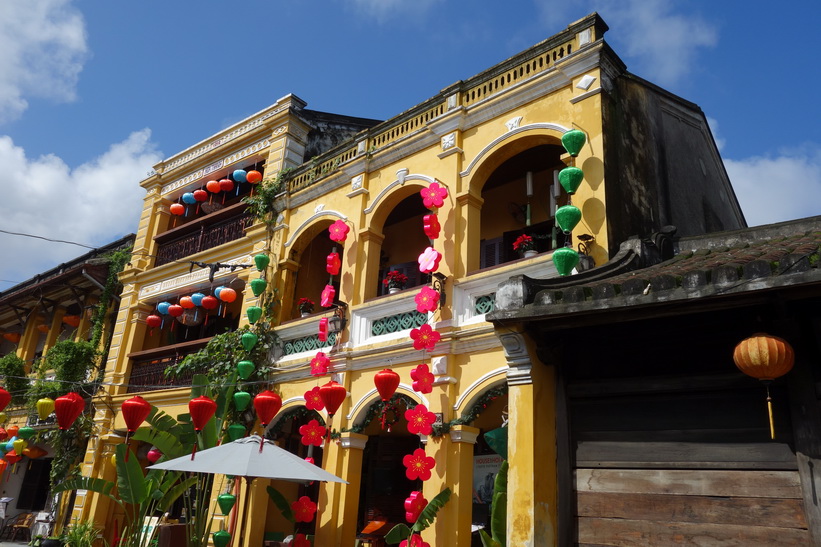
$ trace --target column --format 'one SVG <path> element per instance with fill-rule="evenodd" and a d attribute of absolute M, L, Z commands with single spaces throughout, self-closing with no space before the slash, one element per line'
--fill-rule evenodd
<path fill-rule="evenodd" d="M 453 494 L 449 503 L 445 506 L 442 517 L 447 516 L 443 521 L 448 523 L 448 527 L 451 531 L 451 536 L 447 538 L 447 544 L 456 545 L 471 545 L 473 478 L 473 466 L 474 446 L 480 429 L 464 425 L 452 427 L 449 433 L 451 446 L 448 465 L 450 470 L 449 477 L 452 486 Z"/>
<path fill-rule="evenodd" d="M 337 535 L 333 544 L 338 545 L 353 545 L 357 532 L 359 500 L 361 487 L 361 473 L 364 449 L 368 440 L 368 436 L 350 432 L 341 433 L 339 444 L 341 456 L 339 469 L 341 477 L 348 481 L 349 485 L 343 485 L 341 489 L 337 511 L 338 516 Z M 324 544 L 317 541 L 317 545 Z"/>
<path fill-rule="evenodd" d="M 479 242 L 481 230 L 481 211 L 484 200 L 468 191 L 457 196 L 456 200 L 458 205 L 456 218 L 458 225 L 456 231 L 460 238 L 458 246 L 458 254 L 454 274 L 457 279 L 466 276 L 468 272 L 479 269 L 480 261 L 480 249 Z"/>
<path fill-rule="evenodd" d="M 359 254 L 360 272 L 359 289 L 351 304 L 355 305 L 364 302 L 366 298 L 376 296 L 369 291 L 373 291 L 378 284 L 380 250 L 384 239 L 384 235 L 380 233 L 368 229 L 359 232 L 358 239 L 360 243 Z"/>

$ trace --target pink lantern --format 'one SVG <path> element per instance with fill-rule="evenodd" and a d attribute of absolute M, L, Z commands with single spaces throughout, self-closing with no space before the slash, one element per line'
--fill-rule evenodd
<path fill-rule="evenodd" d="M 227 303 L 231 303 L 236 299 L 237 295 L 235 290 L 227 287 L 222 289 L 219 293 L 219 299 Z"/>
<path fill-rule="evenodd" d="M 147 458 L 149 462 L 153 464 L 157 462 L 163 455 L 161 451 L 155 447 L 152 447 L 147 454 Z"/>

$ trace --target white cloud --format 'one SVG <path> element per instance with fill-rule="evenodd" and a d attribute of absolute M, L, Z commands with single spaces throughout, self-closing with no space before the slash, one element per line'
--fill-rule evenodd
<path fill-rule="evenodd" d="M 790 152 L 772 156 L 758 156 L 739 160 L 725 159 L 724 163 L 749 226 L 773 223 L 821 214 L 821 147 L 814 145 L 807 145 Z"/>
<path fill-rule="evenodd" d="M 442 0 L 353 0 L 353 3 L 359 11 L 370 17 L 374 18 L 379 22 L 384 22 L 390 18 L 402 15 L 417 15 L 425 12 L 434 4 Z"/>
<path fill-rule="evenodd" d="M 0 229 L 97 246 L 104 245 L 128 233 L 136 232 L 145 191 L 138 184 L 154 164 L 163 159 L 150 140 L 151 130 L 146 129 L 133 133 L 125 140 L 110 147 L 104 154 L 74 169 L 69 168 L 62 159 L 52 155 L 32 159 L 7 136 L 0 136 L 0 163 L 3 167 L 4 197 L 0 202 Z M 0 245 L 4 257 L 0 270 L 2 280 L 22 281 L 88 251 L 81 247 L 0 233 Z M 0 286 L 7 288 L 11 284 L 5 283 Z"/>
<path fill-rule="evenodd" d="M 82 15 L 70 5 L 71 0 L 2 0 L 0 4 L 0 123 L 11 121 L 19 117 L 28 107 L 27 97 L 40 97 L 60 101 L 74 101 L 77 81 L 87 55 L 86 31 Z"/>
<path fill-rule="evenodd" d="M 702 48 L 715 46 L 718 41 L 718 32 L 714 24 L 695 14 L 676 13 L 675 4 L 672 0 L 591 0 L 563 5 L 553 1 L 535 0 L 544 21 L 557 30 L 571 20 L 570 8 L 577 12 L 584 7 L 586 13 L 597 11 L 612 29 L 604 37 L 612 44 L 618 44 L 616 50 L 633 59 L 628 67 L 630 71 L 663 86 L 673 85 L 692 72 L 696 58 Z"/>

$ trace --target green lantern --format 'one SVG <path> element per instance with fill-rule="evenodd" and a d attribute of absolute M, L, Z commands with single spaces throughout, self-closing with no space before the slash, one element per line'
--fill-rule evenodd
<path fill-rule="evenodd" d="M 264 292 L 267 287 L 267 281 L 261 278 L 257 278 L 250 281 L 250 285 L 254 296 L 260 296 Z"/>
<path fill-rule="evenodd" d="M 580 209 L 572 205 L 566 205 L 557 209 L 555 216 L 557 225 L 564 231 L 568 233 L 572 231 L 579 222 L 581 220 L 582 214 Z"/>
<path fill-rule="evenodd" d="M 258 336 L 251 332 L 244 332 L 241 337 L 241 342 L 244 349 L 248 352 L 252 351 L 258 340 Z"/>
<path fill-rule="evenodd" d="M 503 459 L 507 460 L 508 446 L 508 430 L 506 425 L 492 430 L 485 433 L 484 438 L 490 448 L 503 457 Z"/>
<path fill-rule="evenodd" d="M 564 147 L 572 157 L 576 157 L 586 142 L 586 137 L 585 133 L 577 129 L 573 129 L 563 134 L 561 140 Z"/>
<path fill-rule="evenodd" d="M 26 440 L 30 439 L 36 432 L 32 427 L 26 426 L 19 429 L 18 434 L 19 437 Z"/>
<path fill-rule="evenodd" d="M 240 424 L 232 424 L 227 427 L 227 433 L 230 440 L 234 441 L 244 437 L 246 433 L 246 427 Z"/>
<path fill-rule="evenodd" d="M 568 276 L 579 262 L 579 256 L 576 251 L 569 247 L 564 247 L 554 251 L 552 258 L 555 266 L 561 276 Z"/>
<path fill-rule="evenodd" d="M 243 391 L 236 391 L 233 395 L 233 399 L 236 410 L 242 412 L 247 408 L 250 403 L 251 399 L 251 394 L 247 392 Z"/>
<path fill-rule="evenodd" d="M 262 271 L 266 269 L 270 262 L 270 257 L 265 253 L 262 253 L 255 255 L 253 259 L 255 264 L 258 271 Z"/>
<path fill-rule="evenodd" d="M 213 533 L 213 542 L 216 547 L 227 547 L 231 540 L 231 534 L 224 530 Z"/>
<path fill-rule="evenodd" d="M 245 380 L 248 379 L 255 369 L 255 365 L 252 361 L 242 360 L 237 365 L 237 370 L 241 379 Z"/>
<path fill-rule="evenodd" d="M 559 182 L 568 194 L 574 194 L 583 180 L 584 174 L 582 170 L 576 167 L 566 167 L 559 172 L 558 176 Z"/>
<path fill-rule="evenodd" d="M 246 314 L 250 323 L 255 324 L 261 317 L 263 311 L 261 307 L 255 306 L 251 306 L 246 309 Z"/>
<path fill-rule="evenodd" d="M 230 512 L 236 502 L 236 496 L 228 493 L 223 493 L 217 497 L 217 501 L 223 515 L 227 516 Z"/>

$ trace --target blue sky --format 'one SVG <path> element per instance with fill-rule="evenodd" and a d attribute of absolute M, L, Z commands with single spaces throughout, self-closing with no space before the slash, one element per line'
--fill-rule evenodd
<path fill-rule="evenodd" d="M 750 226 L 821 214 L 821 108 L 817 99 L 820 2 L 807 0 L 789 2 L 789 9 L 775 9 L 772 3 L 682 0 L 473 1 L 441 0 L 283 0 L 102 2 L 87 0 L 0 0 L 0 161 L 5 199 L 0 200 L 0 229 L 100 246 L 136 229 L 143 193 L 138 184 L 153 164 L 294 92 L 312 109 L 369 118 L 386 119 L 548 37 L 592 11 L 598 11 L 611 28 L 605 37 L 631 71 L 699 105 L 706 113 Z M 81 247 L 1 234 L 0 291 L 86 251 Z"/>

